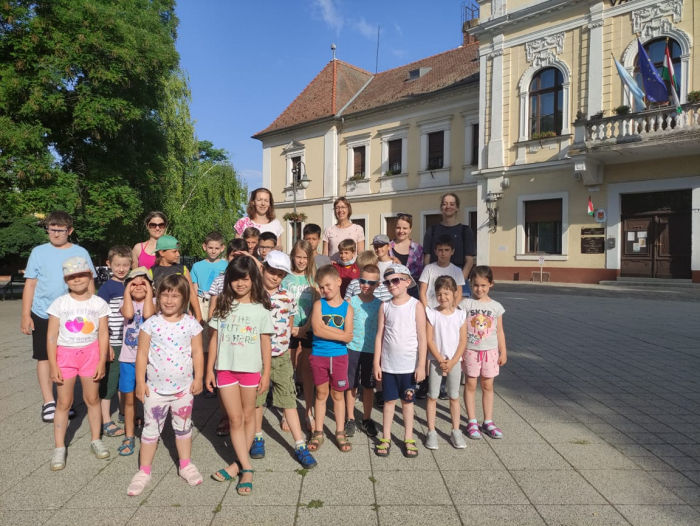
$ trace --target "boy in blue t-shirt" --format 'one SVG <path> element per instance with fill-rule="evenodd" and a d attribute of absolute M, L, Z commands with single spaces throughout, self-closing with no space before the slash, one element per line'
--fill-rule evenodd
<path fill-rule="evenodd" d="M 214 231 L 209 233 L 206 237 L 202 247 L 207 256 L 207 258 L 196 263 L 192 266 L 191 273 L 191 278 L 195 289 L 202 316 L 204 330 L 203 331 L 203 343 L 205 352 L 208 352 L 208 328 L 206 324 L 209 319 L 209 309 L 211 297 L 209 293 L 211 285 L 215 278 L 224 273 L 228 265 L 228 261 L 221 257 L 225 247 L 225 241 L 222 235 L 218 232 Z"/>
<path fill-rule="evenodd" d="M 345 398 L 347 414 L 347 422 L 344 429 L 348 437 L 354 436 L 356 427 L 372 438 L 378 434 L 375 424 L 371 419 L 373 400 L 372 394 L 375 384 L 373 373 L 374 351 L 378 323 L 379 311 L 382 302 L 374 295 L 379 284 L 380 274 L 379 268 L 374 264 L 367 264 L 362 268 L 359 280 L 360 293 L 351 297 L 348 301 L 352 307 L 353 317 L 353 340 L 347 345 L 348 351 L 348 377 L 350 389 L 345 392 Z M 363 418 L 359 424 L 354 419 L 354 409 L 357 390 L 361 384 L 363 388 L 362 396 L 363 402 Z"/>
<path fill-rule="evenodd" d="M 119 368 L 119 360 L 123 339 L 124 318 L 120 309 L 124 296 L 125 287 L 124 282 L 131 269 L 132 263 L 132 249 L 127 246 L 114 246 L 108 251 L 107 266 L 112 270 L 112 277 L 101 286 L 97 294 L 101 298 L 110 306 L 110 313 L 108 317 L 109 337 L 109 352 L 108 359 L 105 365 L 105 376 L 100 380 L 99 395 L 101 400 L 102 422 L 102 432 L 104 436 L 113 437 L 124 435 L 124 430 L 116 425 L 111 417 L 111 401 L 118 391 L 120 366 Z M 120 403 L 120 415 L 124 413 Z"/>
<path fill-rule="evenodd" d="M 69 237 L 73 231 L 73 219 L 67 212 L 57 211 L 49 214 L 45 221 L 49 242 L 34 248 L 31 253 L 24 273 L 26 280 L 22 300 L 21 332 L 27 335 L 32 335 L 33 349 L 33 357 L 37 362 L 37 376 L 43 400 L 41 416 L 44 422 L 53 422 L 56 405 L 53 394 L 53 384 L 50 378 L 50 370 L 47 352 L 48 315 L 46 311 L 54 300 L 68 292 L 68 288 L 63 276 L 62 263 L 73 256 L 85 258 L 95 278 L 96 273 L 88 252 L 83 248 L 69 242 Z M 89 291 L 94 293 L 94 281 L 89 284 Z M 75 416 L 75 412 L 70 408 L 69 417 Z"/>

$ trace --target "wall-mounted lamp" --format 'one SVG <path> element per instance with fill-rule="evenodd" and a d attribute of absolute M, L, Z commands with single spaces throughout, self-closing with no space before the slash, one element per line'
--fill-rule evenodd
<path fill-rule="evenodd" d="M 488 193 L 485 199 L 487 210 L 489 222 L 489 231 L 493 233 L 497 230 L 498 216 L 498 208 L 497 201 L 502 197 L 501 193 L 488 192 Z"/>

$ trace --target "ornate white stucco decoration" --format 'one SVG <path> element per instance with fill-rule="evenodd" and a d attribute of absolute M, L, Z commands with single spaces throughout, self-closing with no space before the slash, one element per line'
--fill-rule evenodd
<path fill-rule="evenodd" d="M 547 36 L 530 41 L 525 44 L 526 50 L 526 60 L 536 67 L 541 67 L 551 65 L 556 59 L 556 55 L 563 52 L 565 33 L 561 32 L 553 35 Z"/>
<path fill-rule="evenodd" d="M 640 33 L 645 36 L 657 36 L 665 31 L 672 26 L 671 22 L 665 17 L 672 17 L 673 22 L 677 23 L 682 20 L 683 0 L 662 0 L 658 4 L 632 11 L 633 29 L 634 33 Z"/>

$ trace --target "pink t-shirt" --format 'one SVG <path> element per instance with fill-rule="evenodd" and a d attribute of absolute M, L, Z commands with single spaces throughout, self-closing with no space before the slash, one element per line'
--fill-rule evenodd
<path fill-rule="evenodd" d="M 328 256 L 331 257 L 338 253 L 338 244 L 345 239 L 351 239 L 358 243 L 365 240 L 365 236 L 363 228 L 359 225 L 355 224 L 351 224 L 348 228 L 340 228 L 336 225 L 329 226 L 324 230 L 322 240 L 328 243 Z"/>
<path fill-rule="evenodd" d="M 278 244 L 281 243 L 280 237 L 284 230 L 278 220 L 276 219 L 266 224 L 259 224 L 252 221 L 249 217 L 245 216 L 237 221 L 234 226 L 234 229 L 239 236 L 242 235 L 245 229 L 252 226 L 258 229 L 261 233 L 266 232 L 270 232 L 276 235 L 278 239 Z"/>

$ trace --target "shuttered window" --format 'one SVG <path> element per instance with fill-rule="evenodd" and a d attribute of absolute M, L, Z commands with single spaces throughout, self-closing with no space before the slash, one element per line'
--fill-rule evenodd
<path fill-rule="evenodd" d="M 293 157 L 291 158 L 292 172 L 293 180 L 296 184 L 300 180 L 302 175 L 301 172 L 301 156 Z"/>
<path fill-rule="evenodd" d="M 525 201 L 525 210 L 526 248 L 528 253 L 562 254 L 561 240 L 562 232 L 562 199 L 550 199 L 548 200 Z"/>
<path fill-rule="evenodd" d="M 394 175 L 402 173 L 402 139 L 397 139 L 388 142 L 388 170 Z"/>
<path fill-rule="evenodd" d="M 365 177 L 365 152 L 366 150 L 365 146 L 353 147 L 353 152 L 354 160 L 353 158 L 354 167 L 353 176 L 360 176 Z"/>
<path fill-rule="evenodd" d="M 444 152 L 444 131 L 428 133 L 428 158 L 427 169 L 439 169 L 443 168 Z"/>
<path fill-rule="evenodd" d="M 471 156 L 471 165 L 478 166 L 479 141 L 479 125 L 480 124 L 476 123 L 472 125 L 472 133 Z"/>

